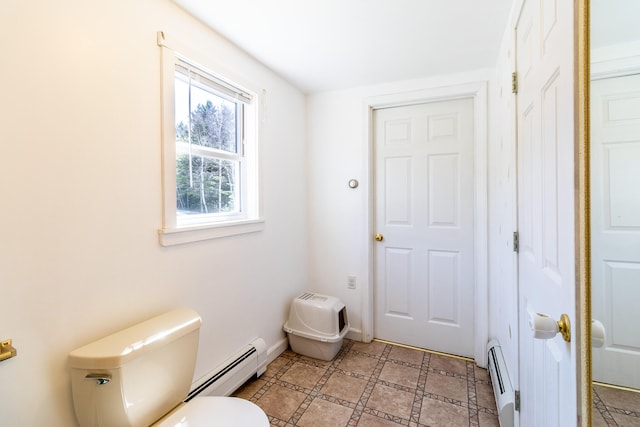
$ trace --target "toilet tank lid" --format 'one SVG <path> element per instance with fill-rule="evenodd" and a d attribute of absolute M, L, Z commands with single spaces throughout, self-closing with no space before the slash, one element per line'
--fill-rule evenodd
<path fill-rule="evenodd" d="M 69 363 L 72 368 L 87 369 L 109 369 L 119 367 L 131 360 L 175 340 L 199 328 L 201 324 L 201 319 L 197 312 L 188 308 L 179 308 L 147 320 L 98 340 L 72 351 L 69 355 Z"/>

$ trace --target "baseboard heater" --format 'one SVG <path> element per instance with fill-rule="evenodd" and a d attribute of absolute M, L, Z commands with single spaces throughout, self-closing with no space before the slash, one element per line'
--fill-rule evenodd
<path fill-rule="evenodd" d="M 244 347 L 216 368 L 195 382 L 185 401 L 185 403 L 199 395 L 208 396 L 229 396 L 250 378 L 254 376 L 259 377 L 265 372 L 267 363 L 267 350 L 265 340 L 258 338 Z"/>
<path fill-rule="evenodd" d="M 492 339 L 488 346 L 488 368 L 491 380 L 497 407 L 499 422 L 501 427 L 513 427 L 516 407 L 515 402 L 516 395 L 511 383 L 502 351 L 498 342 Z"/>

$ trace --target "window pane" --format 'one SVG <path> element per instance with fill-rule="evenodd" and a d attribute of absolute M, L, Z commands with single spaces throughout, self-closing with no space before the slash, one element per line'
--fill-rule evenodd
<path fill-rule="evenodd" d="M 189 82 L 188 77 L 176 72 L 175 87 L 175 114 L 176 140 L 182 142 L 189 142 L 193 144 L 234 153 L 238 153 L 237 134 L 237 111 L 240 105 L 216 95 L 210 88 L 193 81 Z"/>
<path fill-rule="evenodd" d="M 165 183 L 176 183 L 163 191 L 175 191 L 176 201 L 169 206 L 165 205 L 165 216 L 168 230 L 196 227 L 192 230 L 206 229 L 210 226 L 234 224 L 257 217 L 257 206 L 252 196 L 247 202 L 245 191 L 251 192 L 256 178 L 252 171 L 247 172 L 247 165 L 254 163 L 246 161 L 243 142 L 245 120 L 244 115 L 247 110 L 250 122 L 253 117 L 253 96 L 240 90 L 233 84 L 218 78 L 193 65 L 174 57 L 173 89 L 172 93 L 163 93 L 163 110 L 165 120 L 170 113 L 175 129 L 174 138 L 163 138 L 163 150 L 170 146 L 170 152 L 163 158 L 167 168 L 164 172 Z M 253 155 L 253 141 L 250 137 L 248 152 Z M 174 162 L 175 168 L 165 162 Z M 169 86 L 164 79 L 164 87 Z M 163 67 L 169 65 L 163 62 Z"/>
<path fill-rule="evenodd" d="M 176 165 L 177 208 L 178 218 L 182 215 L 205 214 L 229 214 L 240 213 L 240 204 L 238 190 L 239 162 L 185 154 L 178 154 Z"/>
<path fill-rule="evenodd" d="M 176 73 L 174 88 L 175 98 L 175 118 L 176 140 L 178 142 L 189 142 L 189 110 L 190 112 L 189 103 L 189 88 L 188 77 L 182 74 Z"/>

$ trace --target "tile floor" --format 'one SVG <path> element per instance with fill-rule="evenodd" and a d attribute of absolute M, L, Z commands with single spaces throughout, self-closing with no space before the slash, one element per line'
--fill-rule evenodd
<path fill-rule="evenodd" d="M 499 426 L 493 393 L 487 371 L 476 366 L 473 362 L 375 341 L 369 344 L 346 340 L 334 361 L 326 362 L 302 356 L 288 350 L 272 362 L 263 376 L 245 385 L 234 394 L 255 402 L 267 413 L 271 426 L 284 427 L 296 426 L 307 427 L 357 426 L 378 427 L 407 426 L 421 427 L 432 426 Z"/>
<path fill-rule="evenodd" d="M 637 392 L 609 387 L 602 385 L 595 384 L 593 388 L 593 411 L 592 415 L 593 419 L 593 427 L 613 426 L 640 427 L 640 392 Z"/>

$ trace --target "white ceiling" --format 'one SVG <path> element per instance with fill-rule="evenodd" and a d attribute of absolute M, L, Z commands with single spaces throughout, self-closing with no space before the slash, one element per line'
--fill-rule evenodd
<path fill-rule="evenodd" d="M 500 42 L 506 26 L 512 0 L 173 0 L 179 5 L 306 93 L 338 89 L 473 70 L 495 65 Z"/>

